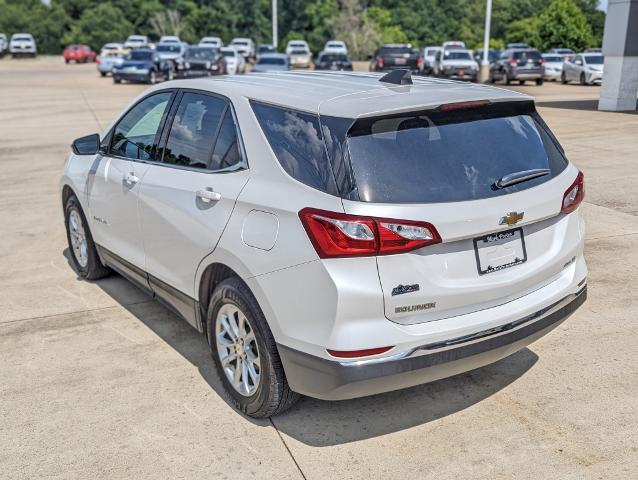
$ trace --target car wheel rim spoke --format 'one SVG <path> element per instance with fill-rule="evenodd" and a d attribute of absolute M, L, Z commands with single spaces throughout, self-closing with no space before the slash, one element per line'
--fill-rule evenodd
<path fill-rule="evenodd" d="M 259 387 L 261 367 L 259 352 L 254 332 L 249 319 L 236 305 L 226 304 L 220 308 L 216 318 L 215 330 L 216 348 L 223 372 L 235 391 L 244 396 L 252 396 Z"/>
<path fill-rule="evenodd" d="M 87 266 L 88 262 L 88 243 L 81 219 L 77 210 L 73 209 L 69 216 L 69 236 L 73 255 L 78 264 L 83 268 Z"/>

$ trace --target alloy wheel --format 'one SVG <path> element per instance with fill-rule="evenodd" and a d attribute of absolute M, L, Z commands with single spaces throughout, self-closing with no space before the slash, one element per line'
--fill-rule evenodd
<path fill-rule="evenodd" d="M 88 245 L 85 232 L 79 212 L 74 208 L 70 211 L 68 223 L 69 223 L 69 233 L 74 257 L 78 264 L 83 268 L 87 267 L 88 261 Z"/>
<path fill-rule="evenodd" d="M 215 337 L 217 353 L 226 378 L 236 391 L 243 396 L 251 396 L 256 392 L 260 384 L 261 372 L 261 363 L 257 344 L 253 328 L 245 314 L 234 304 L 227 303 L 222 306 L 217 315 L 215 326 Z"/>

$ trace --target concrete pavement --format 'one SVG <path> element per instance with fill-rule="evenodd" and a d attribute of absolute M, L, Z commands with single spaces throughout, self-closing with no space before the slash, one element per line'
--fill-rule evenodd
<path fill-rule="evenodd" d="M 584 210 L 588 223 L 586 251 L 590 269 L 588 302 L 568 321 L 529 348 L 488 367 L 428 385 L 352 401 L 330 403 L 305 398 L 289 412 L 272 420 L 254 421 L 239 414 L 226 404 L 204 340 L 181 320 L 117 275 L 95 283 L 80 281 L 69 266 L 57 183 L 70 142 L 76 137 L 102 130 L 144 86 L 115 84 L 97 75 L 94 65 L 66 65 L 57 57 L 0 62 L 0 251 L 0 478 L 310 478 L 488 478 L 632 478 L 638 470 L 638 303 L 635 286 L 638 279 L 638 173 L 638 115 L 596 112 L 597 87 L 551 85 L 514 87 L 537 96 L 542 114 L 565 147 L 568 155 L 585 173 L 588 188 Z"/>

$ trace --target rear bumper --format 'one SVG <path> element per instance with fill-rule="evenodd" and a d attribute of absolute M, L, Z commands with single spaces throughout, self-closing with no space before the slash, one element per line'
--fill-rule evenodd
<path fill-rule="evenodd" d="M 144 82 L 148 81 L 150 73 L 148 72 L 141 73 L 121 72 L 111 71 L 114 78 L 127 81 L 136 82 Z"/>
<path fill-rule="evenodd" d="M 539 71 L 537 72 L 518 72 L 509 77 L 518 80 L 534 80 L 538 79 L 543 78 L 544 72 Z"/>
<path fill-rule="evenodd" d="M 291 389 L 305 395 L 326 400 L 340 400 L 365 396 L 405 388 L 451 376 L 489 364 L 512 354 L 545 335 L 561 323 L 583 304 L 587 296 L 587 286 L 539 311 L 501 326 L 473 334 L 421 346 L 394 356 L 351 362 L 332 361 L 302 352 L 282 345 L 278 345 L 280 355 Z"/>

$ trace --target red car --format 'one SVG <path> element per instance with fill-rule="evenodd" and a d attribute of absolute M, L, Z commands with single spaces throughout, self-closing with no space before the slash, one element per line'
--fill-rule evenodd
<path fill-rule="evenodd" d="M 78 63 L 94 62 L 96 58 L 96 54 L 89 46 L 85 45 L 69 45 L 63 52 L 63 56 L 66 63 L 74 61 Z"/>

